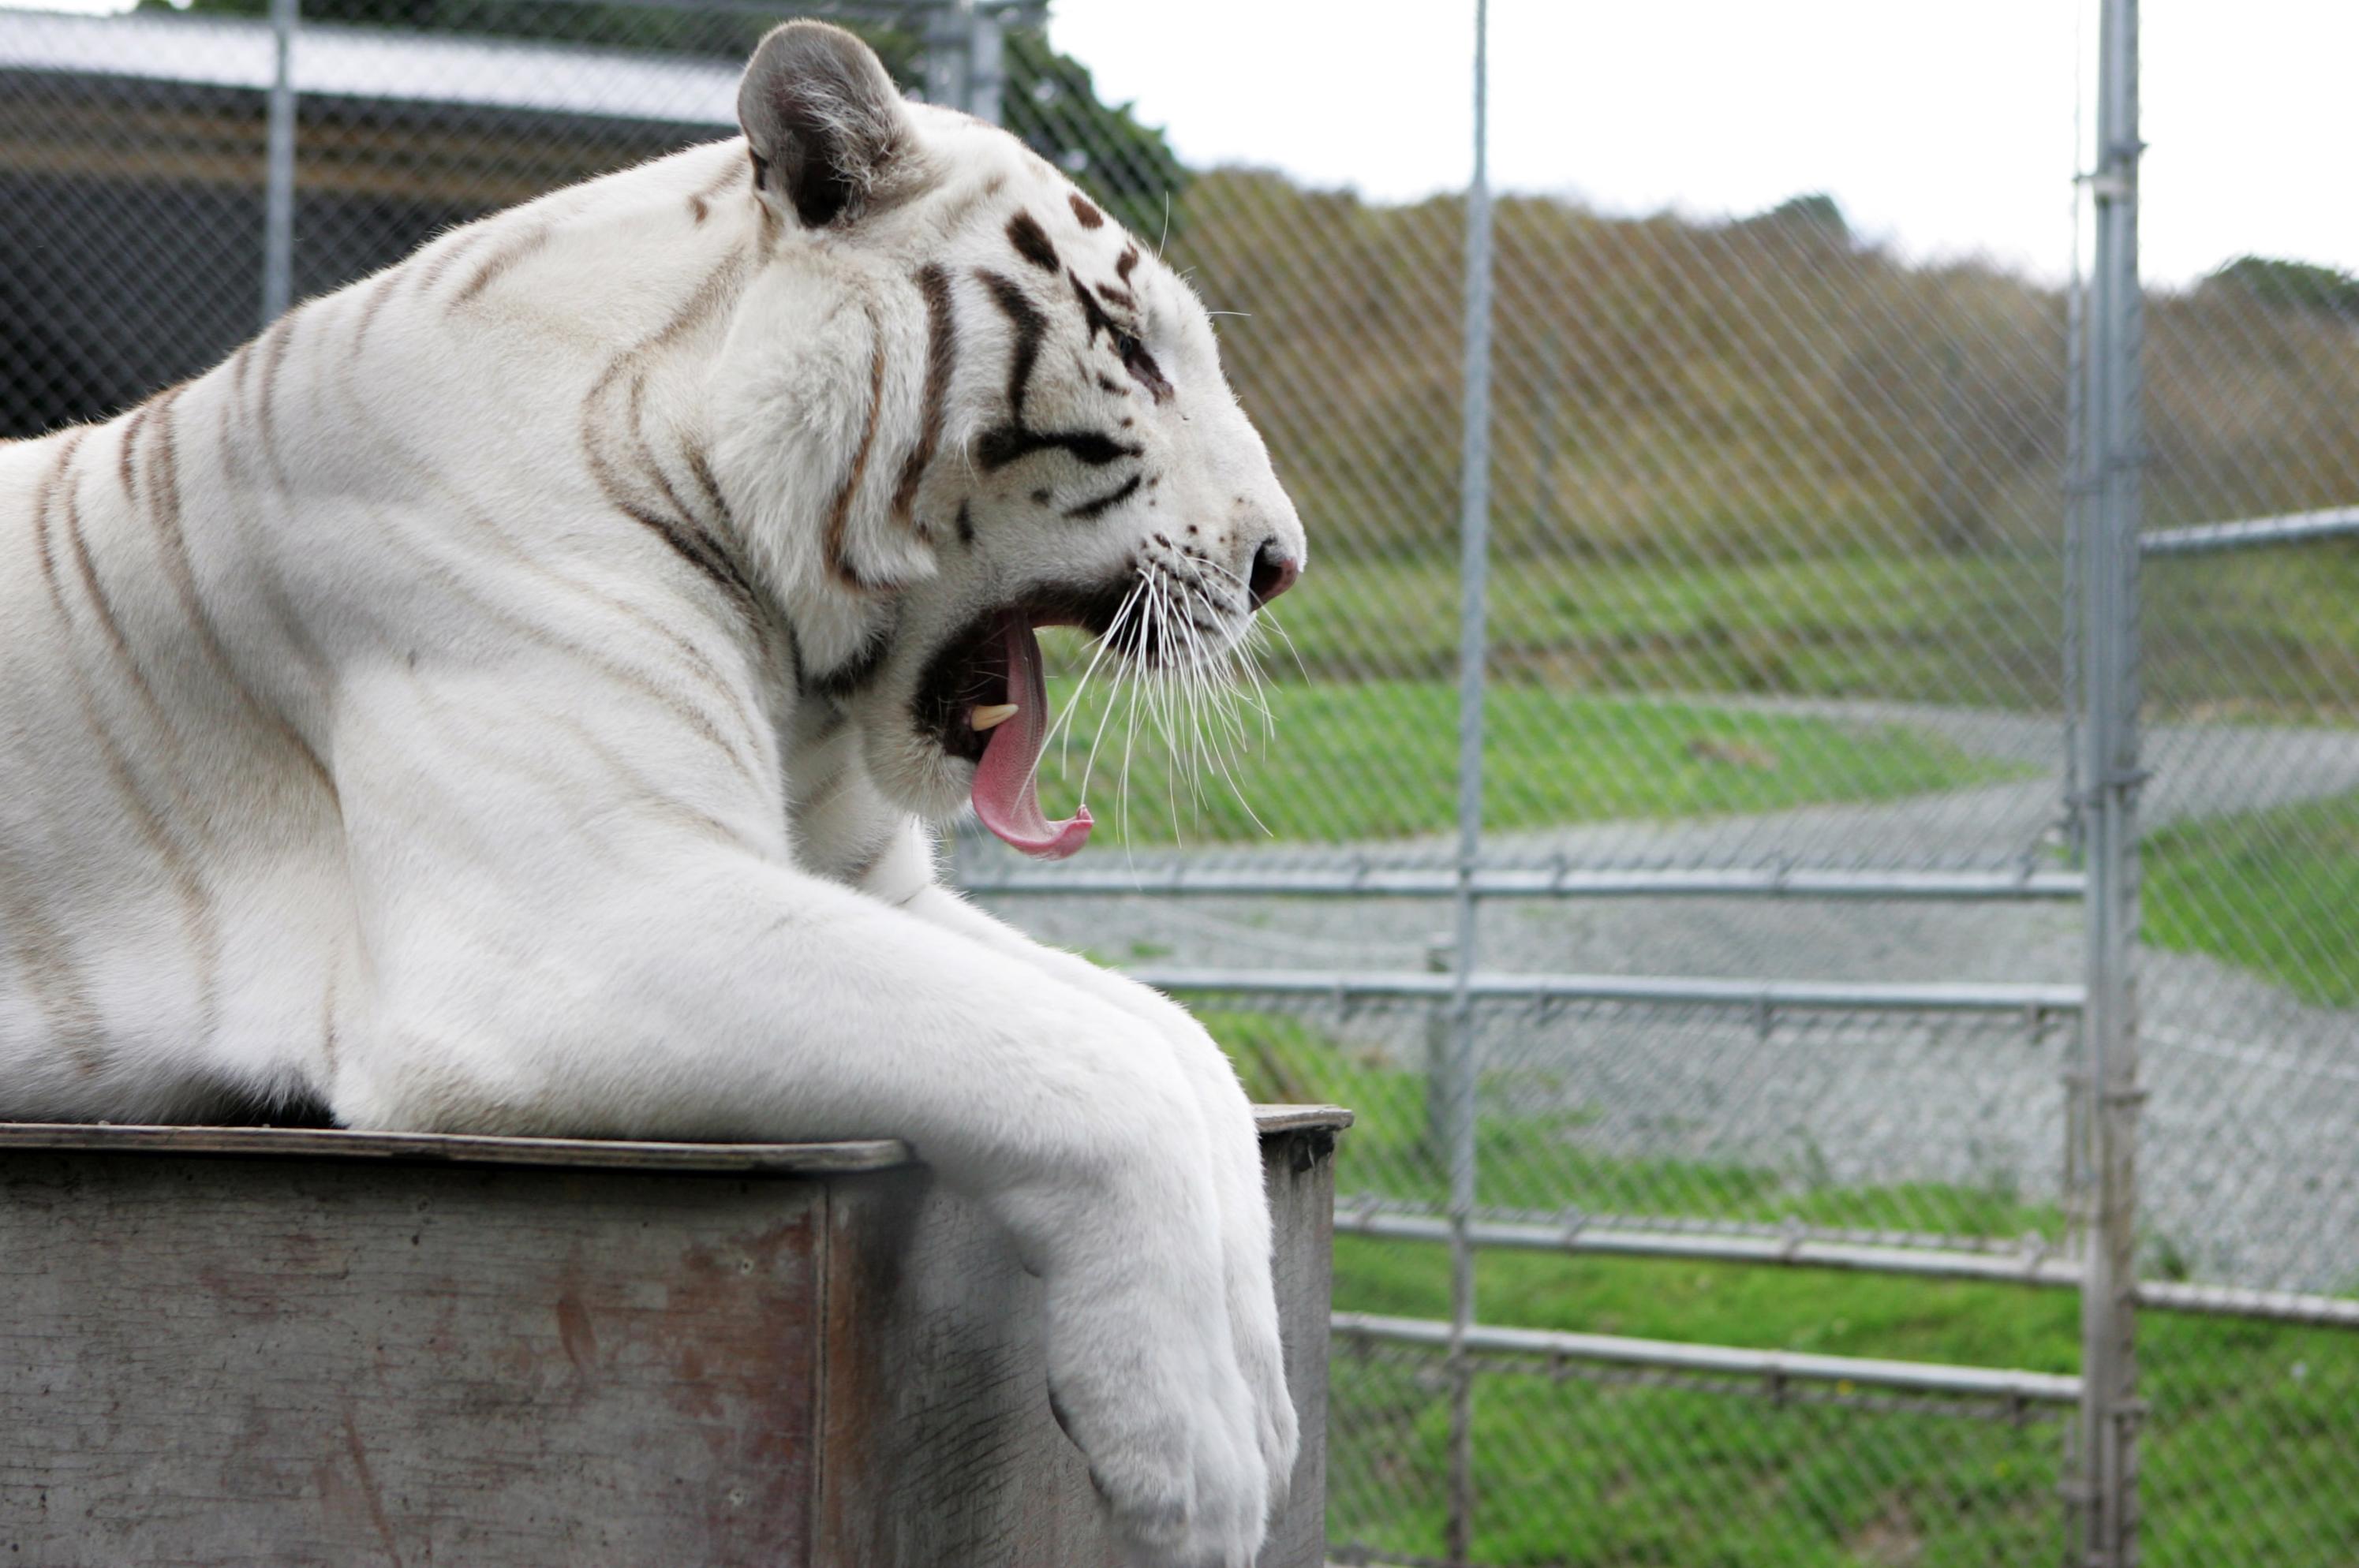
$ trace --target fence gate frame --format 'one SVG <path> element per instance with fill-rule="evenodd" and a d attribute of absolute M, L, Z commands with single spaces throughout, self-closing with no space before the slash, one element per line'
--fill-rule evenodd
<path fill-rule="evenodd" d="M 1484 867 L 1481 856 L 1487 622 L 1492 265 L 1487 110 L 1488 0 L 1473 0 L 1472 174 L 1466 189 L 1456 855 L 1450 872 L 1346 867 L 1140 874 L 961 868 L 967 891 L 995 895 L 1137 892 L 1163 896 L 1448 897 L 1453 937 L 1427 972 L 1397 974 L 1138 968 L 1134 977 L 1174 994 L 1423 998 L 1439 1011 L 1431 1098 L 1442 1130 L 1449 1202 L 1440 1217 L 1340 1205 L 1336 1233 L 1430 1241 L 1449 1249 L 1451 1315 L 1446 1324 L 1336 1312 L 1338 1336 L 1440 1350 L 1450 1407 L 1444 1563 L 1469 1562 L 1477 1502 L 1472 1439 L 1477 1356 L 1566 1360 L 1785 1381 L 1812 1381 L 2076 1407 L 2066 1484 L 2073 1558 L 2084 1568 L 2134 1568 L 2137 1559 L 2136 1326 L 2136 1129 L 2140 1100 L 2133 953 L 2137 924 L 2136 796 L 2139 781 L 2136 658 L 2141 470 L 2141 301 L 2136 247 L 2137 0 L 2100 0 L 2099 161 L 2085 179 L 2097 219 L 2093 287 L 2072 288 L 2066 632 L 2066 789 L 2082 868 L 2010 872 L 1822 870 L 1530 872 Z M 1519 998 L 1724 1005 L 1767 1019 L 1780 1008 L 2078 1016 L 2079 1060 L 2066 1075 L 2066 1206 L 2075 1256 L 2059 1259 L 1612 1227 L 1564 1227 L 1486 1222 L 1476 1217 L 1478 1000 Z M 1481 1247 L 1843 1269 L 2077 1290 L 2082 1301 L 2079 1375 L 1824 1357 L 1485 1326 L 1476 1319 L 1473 1256 Z M 1498 975 L 1480 969 L 1481 906 L 1491 899 L 1610 897 L 2080 901 L 2086 966 L 2081 987 L 1980 983 L 1886 984 L 1578 975 Z M 2318 1320 L 2341 1316 L 2332 1303 L 2166 1286 L 2167 1307 Z"/>
<path fill-rule="evenodd" d="M 2096 168 L 2087 179 L 2096 224 L 2093 287 L 2084 315 L 2070 526 L 2074 567 L 2080 708 L 2079 820 L 2087 871 L 2083 898 L 2085 979 L 2082 1062 L 2073 1076 L 2078 1191 L 2067 1194 L 2081 1229 L 2082 1390 L 2074 1501 L 2082 1560 L 2087 1568 L 2134 1568 L 2138 1560 L 2136 1361 L 2136 1128 L 2141 1101 L 2134 947 L 2138 926 L 2136 795 L 2140 783 L 2136 650 L 2143 435 L 2143 305 L 2137 252 L 2138 103 L 2137 0 L 2101 0 Z"/>

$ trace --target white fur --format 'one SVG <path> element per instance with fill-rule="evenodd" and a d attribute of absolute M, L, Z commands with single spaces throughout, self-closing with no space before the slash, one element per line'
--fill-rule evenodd
<path fill-rule="evenodd" d="M 843 227 L 808 231 L 750 189 L 743 141 L 701 148 L 564 192 L 440 238 L 402 265 L 321 300 L 146 416 L 0 447 L 0 1118 L 201 1119 L 234 1098 L 313 1098 L 353 1126 L 696 1138 L 897 1135 L 995 1211 L 1046 1283 L 1056 1396 L 1140 1562 L 1245 1565 L 1297 1449 L 1271 1299 L 1268 1222 L 1245 1101 L 1214 1044 L 1168 1000 L 1005 928 L 934 883 L 929 824 L 960 808 L 971 773 L 908 719 L 925 654 L 954 626 L 1027 585 L 1101 578 L 1155 550 L 1154 532 L 1195 522 L 1211 583 L 1241 581 L 1265 535 L 1302 555 L 1300 528 L 1223 381 L 1201 308 L 1150 254 L 1130 275 L 1175 397 L 1123 399 L 1162 486 L 1089 525 L 1058 515 L 1095 481 L 1056 453 L 987 474 L 968 454 L 1005 406 L 1008 333 L 973 274 L 991 267 L 1054 299 L 1067 287 L 1011 255 L 1004 226 L 1020 207 L 1094 280 L 1132 240 L 1075 221 L 1065 180 L 1007 137 L 958 115 L 912 108 L 898 184 Z M 618 505 L 583 432 L 625 452 L 625 492 L 685 489 L 698 451 L 728 503 L 726 545 L 762 601 L 751 614 Z M 914 271 L 931 262 L 951 276 L 962 351 L 913 534 L 889 503 L 922 413 L 927 321 Z M 1069 293 L 1043 348 L 1033 424 L 1103 414 Z M 798 690 L 782 625 L 822 671 L 889 626 L 891 654 L 837 719 Z M 869 592 L 831 577 L 820 548 L 827 507 L 855 460 L 880 340 L 884 394 L 845 543 Z M 949 525 L 963 501 L 979 539 L 962 548 Z"/>

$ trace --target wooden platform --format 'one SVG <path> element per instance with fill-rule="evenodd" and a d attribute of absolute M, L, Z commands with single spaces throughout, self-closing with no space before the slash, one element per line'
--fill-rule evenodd
<path fill-rule="evenodd" d="M 720 1568 L 730 1564 L 1032 1567 L 1112 1563 L 1083 1465 L 1048 1412 L 1039 1338 L 1039 1289 L 973 1207 L 937 1188 L 897 1142 L 715 1146 L 284 1130 L 0 1125 L 0 1564 L 64 1568 L 388 1563 L 469 1568 Z M 1323 1560 L 1324 1422 L 1332 1146 L 1348 1112 L 1286 1106 L 1259 1110 L 1290 1379 L 1306 1438 L 1288 1507 L 1261 1560 L 1269 1568 L 1310 1568 Z"/>

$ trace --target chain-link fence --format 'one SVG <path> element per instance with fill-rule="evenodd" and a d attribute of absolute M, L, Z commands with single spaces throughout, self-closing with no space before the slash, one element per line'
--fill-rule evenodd
<path fill-rule="evenodd" d="M 1490 1564 L 1692 1563 L 2351 1563 L 2359 1546 L 2359 282 L 2330 267 L 2249 254 L 2192 279 L 2137 287 L 2134 5 L 2088 0 L 2089 125 L 2076 214 L 2070 119 L 2057 124 L 2046 246 L 1916 249 L 1793 176 L 1794 197 L 1743 213 L 1631 212 L 1487 186 L 1384 200 L 1263 168 L 1190 162 L 1053 47 L 1039 7 L 918 0 L 826 10 L 864 29 L 909 88 L 1006 123 L 1190 276 L 1218 317 L 1228 369 L 1310 527 L 1313 558 L 1249 697 L 1201 743 L 1059 654 L 1070 749 L 1043 770 L 1059 807 L 1085 787 L 1114 844 L 1049 869 L 962 836 L 958 875 L 1024 925 L 1188 996 L 1262 1097 L 1354 1106 L 1340 1202 L 1329 1533 L 1338 1561 Z M 103 415 L 218 359 L 276 307 L 359 277 L 441 226 L 565 181 L 729 133 L 736 69 L 773 6 L 489 0 L 197 2 L 191 15 L 0 16 L 0 435 Z M 1417 81 L 1321 80 L 1318 113 L 1374 123 L 1451 79 L 1430 59 Z M 1848 92 L 1859 68 L 1796 38 L 1763 67 L 1797 96 Z M 1977 82 L 1993 105 L 2072 65 L 2070 27 L 2019 40 L 2021 80 Z M 1472 6 L 1435 4 L 1430 38 L 1472 61 Z M 1982 127 L 1966 118 L 1917 135 L 1970 162 Z M 1549 49 L 1522 8 L 1500 19 L 1499 51 Z M 1669 112 L 1706 114 L 1663 61 Z"/>

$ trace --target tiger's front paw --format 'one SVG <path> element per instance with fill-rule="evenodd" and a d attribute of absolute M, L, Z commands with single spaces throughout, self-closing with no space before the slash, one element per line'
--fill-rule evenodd
<path fill-rule="evenodd" d="M 1258 1454 L 1264 1469 L 1266 1493 L 1272 1511 L 1285 1506 L 1299 1446 L 1299 1421 L 1286 1379 L 1277 1311 L 1272 1288 L 1264 1238 L 1261 1251 L 1233 1259 L 1226 1281 L 1233 1339 L 1251 1404 Z"/>
<path fill-rule="evenodd" d="M 1254 1439 L 1252 1412 L 1240 1379 L 1230 1377 L 1233 1387 L 1165 1407 L 1155 1422 L 1122 1422 L 1122 1432 L 1074 1433 L 1132 1568 L 1250 1568 L 1266 1533 L 1269 1499 L 1266 1461 Z"/>
<path fill-rule="evenodd" d="M 1190 1267 L 1107 1292 L 1076 1282 L 1069 1294 L 1050 1286 L 1051 1398 L 1059 1421 L 1081 1451 L 1129 1561 L 1138 1568 L 1250 1568 L 1266 1531 L 1271 1492 L 1261 1413 L 1233 1343 L 1216 1260 L 1209 1255 Z"/>

